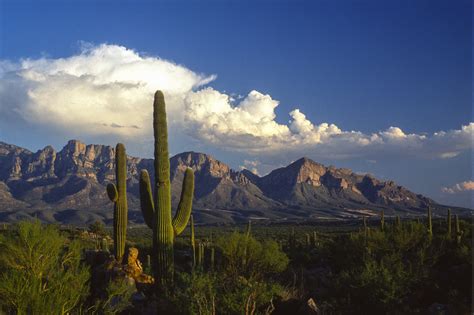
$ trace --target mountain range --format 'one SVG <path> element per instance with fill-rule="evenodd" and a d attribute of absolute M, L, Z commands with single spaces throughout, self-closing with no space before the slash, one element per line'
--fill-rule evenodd
<path fill-rule="evenodd" d="M 233 170 L 229 166 L 207 154 L 194 152 L 184 152 L 170 158 L 171 168 L 172 204 L 176 208 L 180 193 L 184 170 L 189 166 L 195 171 L 195 192 L 193 210 L 196 221 L 202 223 L 226 223 L 261 220 L 266 222 L 354 218 L 362 215 L 379 216 L 381 209 L 388 215 L 416 216 L 425 214 L 428 206 L 440 215 L 445 215 L 447 207 L 419 194 L 414 193 L 392 181 L 380 180 L 369 174 L 358 174 L 348 169 L 324 166 L 307 158 L 302 158 L 285 167 L 276 169 L 265 176 L 261 177 L 245 169 L 240 171 Z M 89 224 L 97 220 L 111 223 L 113 214 L 113 205 L 107 198 L 105 186 L 115 180 L 115 147 L 93 144 L 87 145 L 77 140 L 71 140 L 59 152 L 50 146 L 35 152 L 10 144 L 0 142 L 0 222 L 12 222 L 35 217 L 46 222 L 82 225 Z M 139 171 L 146 168 L 153 178 L 153 160 L 127 156 L 128 174 L 127 183 L 130 223 L 144 223 L 139 208 Z M 453 212 L 469 215 L 470 209 L 452 207 Z"/>

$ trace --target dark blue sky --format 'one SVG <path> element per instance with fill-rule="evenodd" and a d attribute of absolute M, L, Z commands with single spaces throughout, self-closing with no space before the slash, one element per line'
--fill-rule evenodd
<path fill-rule="evenodd" d="M 395 125 L 409 132 L 429 132 L 454 128 L 470 121 L 472 116 L 471 103 L 471 1 L 251 1 L 178 1 L 178 3 L 149 1 L 49 1 L 2 1 L 1 42 L 1 59 L 16 59 L 22 57 L 38 57 L 43 53 L 51 57 L 69 56 L 78 50 L 77 41 L 118 44 L 180 63 L 197 72 L 218 74 L 219 79 L 212 85 L 218 89 L 245 95 L 251 89 L 262 91 L 281 101 L 277 113 L 280 120 L 284 119 L 291 108 L 300 107 L 313 122 L 331 121 L 344 128 L 369 132 Z"/>
<path fill-rule="evenodd" d="M 211 84 L 214 89 L 224 92 L 246 95 L 253 89 L 268 94 L 281 103 L 276 109 L 277 122 L 287 124 L 290 110 L 298 108 L 315 124 L 325 122 L 334 123 L 345 131 L 355 130 L 369 134 L 397 126 L 407 133 L 421 134 L 456 129 L 473 121 L 472 106 L 472 19 L 474 13 L 471 0 L 450 0 L 297 1 L 12 1 L 0 0 L 0 61 L 46 56 L 52 58 L 68 57 L 80 51 L 80 41 L 96 44 L 106 43 L 122 45 L 142 53 L 171 60 L 199 73 L 217 74 L 218 78 Z M 452 159 L 386 158 L 375 163 L 363 159 L 325 160 L 320 162 L 372 172 L 379 177 L 393 179 L 413 190 L 448 203 L 472 207 L 473 195 L 441 195 L 441 188 L 472 179 L 472 152 L 465 152 Z M 0 141 L 13 142 L 37 150 L 47 144 L 32 140 L 27 133 L 18 137 L 4 127 L 3 139 L 0 125 Z M 242 164 L 243 156 L 215 147 L 208 149 L 219 158 L 235 167 Z M 57 134 L 46 139 L 59 149 L 64 140 Z M 50 132 L 46 129 L 37 133 L 43 135 Z"/>

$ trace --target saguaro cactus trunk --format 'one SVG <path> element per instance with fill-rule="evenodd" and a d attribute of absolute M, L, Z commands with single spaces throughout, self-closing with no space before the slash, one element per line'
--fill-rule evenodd
<path fill-rule="evenodd" d="M 153 246 L 154 258 L 153 267 L 156 281 L 165 284 L 172 281 L 174 269 L 174 256 L 173 252 L 174 238 L 182 232 L 187 224 L 191 213 L 194 190 L 194 172 L 189 167 L 185 172 L 180 201 L 174 218 L 172 220 L 171 211 L 170 168 L 168 145 L 168 137 L 166 111 L 166 107 L 163 92 L 157 91 L 154 98 L 153 124 L 154 132 L 154 158 L 155 180 L 154 186 L 155 192 L 154 200 L 150 182 L 150 178 L 146 170 L 142 170 L 140 178 L 140 186 L 141 208 L 145 221 L 149 227 L 153 229 Z"/>
<path fill-rule="evenodd" d="M 192 260 L 193 258 L 192 266 L 193 270 L 195 269 L 196 265 L 196 249 L 195 234 L 194 221 L 193 216 L 191 216 L 190 225 L 191 229 L 190 238 L 192 253 Z"/>
<path fill-rule="evenodd" d="M 447 239 L 450 240 L 452 235 L 452 222 L 451 209 L 448 209 L 447 214 Z"/>
<path fill-rule="evenodd" d="M 384 212 L 382 209 L 381 214 L 380 222 L 380 226 L 382 233 L 384 230 L 385 223 L 384 216 Z"/>
<path fill-rule="evenodd" d="M 107 192 L 110 200 L 114 202 L 114 214 L 113 218 L 114 222 L 113 228 L 114 250 L 114 255 L 116 259 L 120 261 L 123 256 L 125 248 L 126 234 L 128 217 L 128 211 L 126 189 L 127 168 L 127 164 L 125 147 L 122 143 L 118 143 L 115 150 L 116 158 L 116 184 L 107 184 Z"/>
<path fill-rule="evenodd" d="M 432 210 L 430 206 L 428 208 L 428 235 L 431 240 L 433 234 L 432 225 Z"/>

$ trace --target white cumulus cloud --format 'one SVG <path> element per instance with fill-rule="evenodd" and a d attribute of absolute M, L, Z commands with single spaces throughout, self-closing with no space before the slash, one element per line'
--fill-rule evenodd
<path fill-rule="evenodd" d="M 280 102 L 270 95 L 254 90 L 243 96 L 223 93 L 207 85 L 217 76 L 199 74 L 182 65 L 158 57 L 141 54 L 134 50 L 122 46 L 105 44 L 97 45 L 85 44 L 76 55 L 63 58 L 49 58 L 27 59 L 16 61 L 0 60 L 0 124 L 14 128 L 17 121 L 38 126 L 54 127 L 64 135 L 95 136 L 113 135 L 119 138 L 139 139 L 145 142 L 151 139 L 152 99 L 155 89 L 162 89 L 166 96 L 171 142 L 183 144 L 190 143 L 189 139 L 197 139 L 201 145 L 239 153 L 250 161 L 257 155 L 264 157 L 279 156 L 288 161 L 305 155 L 315 158 L 348 158 L 361 157 L 374 160 L 386 156 L 413 156 L 427 158 L 453 158 L 473 147 L 474 123 L 469 123 L 455 130 L 440 131 L 432 134 L 409 133 L 394 125 L 384 130 L 367 133 L 350 130 L 327 122 L 316 123 L 308 118 L 301 109 L 296 108 L 289 112 L 288 123 L 279 123 L 275 111 Z M 256 170 L 257 165 L 247 165 Z M 184 147 L 180 150 L 195 148 Z"/>
<path fill-rule="evenodd" d="M 474 181 L 463 181 L 465 182 L 458 183 L 450 187 L 444 187 L 442 188 L 442 192 L 452 194 L 469 191 L 474 191 Z"/>
<path fill-rule="evenodd" d="M 80 130 L 84 134 L 119 134 L 131 136 L 141 136 L 148 133 L 150 126 L 152 92 L 159 88 L 166 93 L 171 119 L 182 120 L 183 98 L 188 92 L 213 80 L 216 76 L 206 76 L 195 73 L 185 67 L 163 59 L 141 55 L 135 51 L 122 46 L 102 44 L 97 46 L 84 45 L 79 54 L 65 58 L 51 59 L 45 58 L 21 60 L 17 63 L 6 61 L 0 62 L 0 112 L 5 119 L 13 117 L 23 119 L 31 123 L 57 126 L 61 128 Z"/>

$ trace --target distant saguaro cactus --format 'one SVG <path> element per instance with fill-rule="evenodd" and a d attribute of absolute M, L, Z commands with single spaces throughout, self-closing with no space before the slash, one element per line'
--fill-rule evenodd
<path fill-rule="evenodd" d="M 455 228 L 456 240 L 457 244 L 459 244 L 461 243 L 461 239 L 463 234 L 463 232 L 460 228 L 460 224 L 458 215 L 456 213 L 455 218 Z"/>
<path fill-rule="evenodd" d="M 155 197 L 154 199 L 149 176 L 147 170 L 142 170 L 140 176 L 140 188 L 141 210 L 146 223 L 153 231 L 153 249 L 154 257 L 153 268 L 156 281 L 160 282 L 164 285 L 172 281 L 174 272 L 174 238 L 180 234 L 185 228 L 189 220 L 192 208 L 192 203 L 194 192 L 194 172 L 189 168 L 185 171 L 182 189 L 181 196 L 176 213 L 173 220 L 171 216 L 170 164 L 168 146 L 168 136 L 166 112 L 166 108 L 164 96 L 161 91 L 156 91 L 154 99 L 153 123 L 154 133 L 154 157 L 155 181 L 154 185 L 155 191 Z"/>
<path fill-rule="evenodd" d="M 215 250 L 214 246 L 211 247 L 210 256 L 210 267 L 211 271 L 214 271 L 215 267 Z"/>
<path fill-rule="evenodd" d="M 113 228 L 114 250 L 114 256 L 119 261 L 122 259 L 125 249 L 128 210 L 126 190 L 127 168 L 127 163 L 125 147 L 122 143 L 117 143 L 115 151 L 116 173 L 116 185 L 111 183 L 107 185 L 107 193 L 111 201 L 114 202 Z"/>
<path fill-rule="evenodd" d="M 311 245 L 312 241 L 311 243 L 311 237 L 309 233 L 305 233 L 306 239 L 306 245 L 309 249 L 310 248 L 312 244 Z"/>
<path fill-rule="evenodd" d="M 242 259 L 242 264 L 245 266 L 247 262 L 248 250 L 248 245 L 251 234 L 251 220 L 248 221 L 245 237 L 244 252 Z"/>
<path fill-rule="evenodd" d="M 432 225 L 432 210 L 430 206 L 428 206 L 428 235 L 431 240 L 433 234 Z"/>
<path fill-rule="evenodd" d="M 313 231 L 312 244 L 315 247 L 317 247 L 317 243 L 318 239 L 317 232 L 315 231 Z"/>
<path fill-rule="evenodd" d="M 384 216 L 384 212 L 382 209 L 381 214 L 380 223 L 380 227 L 382 232 L 384 231 L 385 223 Z"/>
<path fill-rule="evenodd" d="M 401 228 L 401 219 L 399 215 L 397 215 L 396 218 L 395 226 L 397 230 L 400 230 Z"/>
<path fill-rule="evenodd" d="M 452 222 L 451 209 L 448 208 L 447 213 L 447 239 L 449 240 L 451 239 L 452 231 Z"/>
<path fill-rule="evenodd" d="M 293 226 L 292 228 L 288 239 L 288 243 L 290 250 L 294 250 L 296 245 L 296 239 L 295 230 Z"/>
<path fill-rule="evenodd" d="M 190 221 L 190 227 L 191 229 L 190 238 L 192 253 L 193 261 L 192 266 L 193 270 L 195 269 L 196 265 L 196 249 L 195 234 L 194 221 L 193 216 L 191 216 Z"/>

